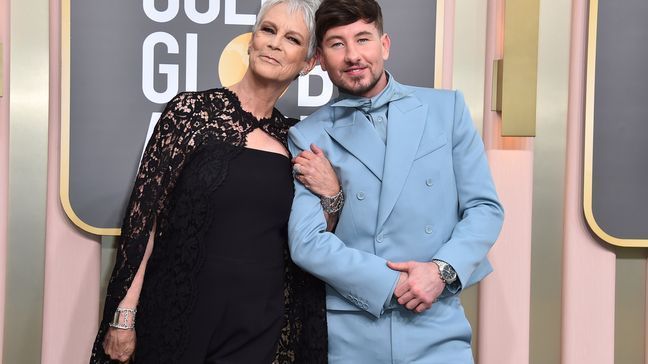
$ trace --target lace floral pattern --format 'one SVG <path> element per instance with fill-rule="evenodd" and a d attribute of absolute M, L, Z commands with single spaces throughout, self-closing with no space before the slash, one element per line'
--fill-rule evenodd
<path fill-rule="evenodd" d="M 194 279 L 204 260 L 202 243 L 210 210 L 208 195 L 214 192 L 226 178 L 229 161 L 245 147 L 246 135 L 258 127 L 286 145 L 287 131 L 295 120 L 285 118 L 275 109 L 270 118 L 258 119 L 242 109 L 236 95 L 227 89 L 215 89 L 207 91 L 181 93 L 168 103 L 146 148 L 128 205 L 122 228 L 122 239 L 108 288 L 103 317 L 90 359 L 90 363 L 111 363 L 101 347 L 109 322 L 131 284 L 143 257 L 151 229 L 156 222 L 154 249 L 149 261 L 138 307 L 143 314 L 138 316 L 137 329 L 136 363 L 176 363 L 187 344 L 186 319 L 196 299 Z M 324 286 L 322 282 L 307 274 L 292 263 L 286 246 L 284 254 L 286 261 L 286 274 L 284 294 L 286 323 L 283 328 L 274 363 L 326 363 L 327 333 L 326 328 Z M 182 179 L 182 170 L 197 152 L 209 153 L 209 167 L 192 174 L 198 180 Z M 193 193 L 175 197 L 172 192 L 177 183 L 187 183 Z"/>

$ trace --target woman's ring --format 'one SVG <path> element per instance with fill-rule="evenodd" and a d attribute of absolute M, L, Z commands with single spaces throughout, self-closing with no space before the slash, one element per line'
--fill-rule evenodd
<path fill-rule="evenodd" d="M 293 170 L 294 174 L 302 174 L 300 170 L 300 166 L 298 164 L 294 164 L 293 166 Z"/>

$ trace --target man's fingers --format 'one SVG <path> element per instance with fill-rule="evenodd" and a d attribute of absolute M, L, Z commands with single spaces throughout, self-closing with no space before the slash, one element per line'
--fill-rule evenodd
<path fill-rule="evenodd" d="M 431 307 L 431 305 L 426 305 L 428 304 L 421 303 L 413 310 L 418 313 L 422 313 L 423 312 Z"/>
<path fill-rule="evenodd" d="M 311 144 L 310 149 L 311 147 L 312 152 L 317 155 L 322 155 L 324 154 L 322 149 L 321 149 L 315 144 Z"/>
<path fill-rule="evenodd" d="M 410 266 L 409 262 L 394 262 L 388 261 L 387 264 L 389 268 L 394 270 L 401 271 L 408 271 L 410 267 Z"/>
<path fill-rule="evenodd" d="M 298 156 L 304 158 L 308 160 L 312 159 L 316 156 L 315 155 L 313 152 L 307 150 L 303 150 Z"/>
<path fill-rule="evenodd" d="M 400 282 L 398 283 L 394 291 L 394 295 L 399 298 L 409 292 L 409 285 L 406 280 L 402 282 Z"/>
<path fill-rule="evenodd" d="M 410 292 L 408 291 L 400 296 L 396 296 L 398 297 L 398 303 L 402 305 L 404 305 L 416 297 Z"/>
<path fill-rule="evenodd" d="M 422 304 L 420 300 L 415 298 L 411 300 L 405 304 L 405 307 L 410 310 L 414 310 L 417 307 Z"/>
<path fill-rule="evenodd" d="M 309 163 L 309 160 L 301 156 L 297 156 L 299 157 L 294 158 L 293 164 L 304 165 Z"/>

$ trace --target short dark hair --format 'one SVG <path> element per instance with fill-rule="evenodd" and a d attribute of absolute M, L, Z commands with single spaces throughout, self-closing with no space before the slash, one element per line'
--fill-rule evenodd
<path fill-rule="evenodd" d="M 381 36 L 383 33 L 383 19 L 380 5 L 374 0 L 323 0 L 315 15 L 316 27 L 315 26 L 317 45 L 320 46 L 327 31 L 332 28 L 347 25 L 362 20 L 368 23 L 374 23 Z"/>

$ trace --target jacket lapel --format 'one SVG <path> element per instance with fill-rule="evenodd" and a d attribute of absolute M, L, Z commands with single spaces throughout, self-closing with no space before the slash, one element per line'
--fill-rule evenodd
<path fill-rule="evenodd" d="M 385 145 L 376 132 L 373 127 L 364 117 L 360 112 L 350 108 L 334 107 L 334 122 L 332 127 L 324 128 L 328 134 L 350 153 L 363 163 L 380 181 L 383 177 L 383 169 L 385 153 Z"/>
<path fill-rule="evenodd" d="M 420 143 L 425 125 L 428 106 L 423 104 L 414 96 L 410 95 L 400 100 L 392 102 L 389 107 L 387 138 L 387 144 L 384 165 L 383 180 L 381 191 L 378 214 L 378 228 L 381 228 L 392 210 L 404 185 L 410 170 Z"/>

